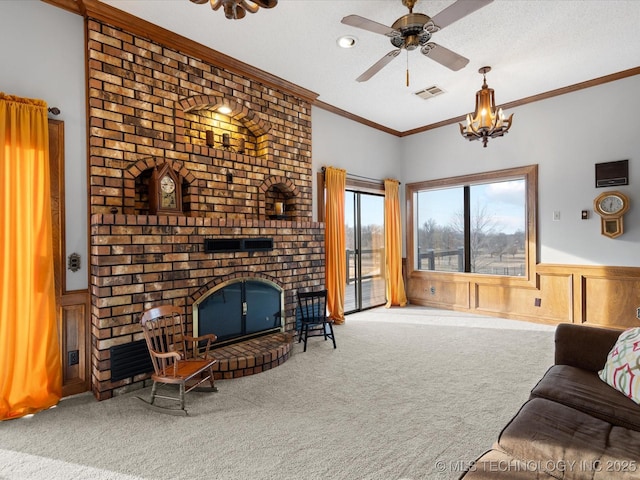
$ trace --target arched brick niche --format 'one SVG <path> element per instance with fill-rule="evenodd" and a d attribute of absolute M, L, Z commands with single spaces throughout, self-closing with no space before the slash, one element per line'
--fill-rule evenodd
<path fill-rule="evenodd" d="M 178 101 L 175 108 L 176 150 L 211 157 L 218 157 L 226 153 L 256 157 L 271 157 L 271 139 L 269 133 L 271 125 L 262 119 L 253 111 L 236 100 L 214 95 L 197 95 Z M 228 144 L 224 145 L 223 135 L 228 135 Z M 223 107 L 229 110 L 227 114 L 218 112 Z"/>
<path fill-rule="evenodd" d="M 302 216 L 300 211 L 302 207 L 297 202 L 299 194 L 298 189 L 291 179 L 279 176 L 272 176 L 265 179 L 259 188 L 260 193 L 259 214 L 261 219 L 266 219 L 279 217 L 283 217 L 289 220 L 295 220 L 297 216 Z M 275 207 L 276 202 L 282 202 L 284 207 L 282 215 L 277 215 Z"/>
<path fill-rule="evenodd" d="M 154 168 L 167 164 L 176 174 L 181 181 L 182 191 L 182 202 L 184 215 L 189 216 L 200 210 L 200 205 L 198 201 L 198 182 L 194 175 L 186 169 L 182 162 L 163 158 L 150 157 L 137 161 L 124 171 L 124 204 L 122 213 L 127 214 L 144 215 L 149 213 L 149 182 Z"/>

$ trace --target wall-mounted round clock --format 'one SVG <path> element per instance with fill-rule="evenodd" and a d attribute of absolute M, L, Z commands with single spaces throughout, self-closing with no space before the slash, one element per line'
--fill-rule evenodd
<path fill-rule="evenodd" d="M 594 209 L 601 217 L 601 234 L 611 238 L 614 238 L 623 234 L 624 230 L 623 216 L 628 210 L 630 205 L 628 197 L 623 193 L 616 191 L 607 191 L 597 196 L 594 201 Z"/>

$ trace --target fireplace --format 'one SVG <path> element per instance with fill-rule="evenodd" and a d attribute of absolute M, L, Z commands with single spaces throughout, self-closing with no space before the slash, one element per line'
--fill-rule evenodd
<path fill-rule="evenodd" d="M 284 292 L 279 286 L 265 279 L 246 279 L 242 278 L 228 281 L 215 287 L 198 299 L 193 305 L 193 328 L 195 336 L 213 333 L 218 337 L 217 345 L 229 343 L 264 334 L 284 331 L 283 319 L 284 315 Z"/>
<path fill-rule="evenodd" d="M 139 322 L 141 312 L 159 305 L 171 304 L 183 310 L 188 334 L 212 331 L 224 342 L 240 337 L 246 340 L 216 348 L 217 367 L 216 378 L 232 378 L 259 373 L 286 361 L 295 327 L 295 292 L 324 285 L 324 224 L 313 221 L 313 180 L 311 146 L 311 106 L 317 95 L 277 79 L 254 78 L 223 63 L 200 46 L 188 53 L 165 44 L 164 32 L 156 40 L 90 17 L 87 21 L 89 102 L 89 156 L 91 232 L 90 318 L 92 389 L 99 401 L 143 386 L 150 373 L 118 369 L 122 362 L 130 363 L 130 349 L 142 339 Z M 180 184 L 182 212 L 151 215 L 149 188 L 153 170 L 165 168 Z M 220 145 L 223 134 L 231 136 L 231 148 Z M 221 105 L 232 109 L 228 115 L 217 111 Z M 234 319 L 228 325 L 218 322 L 222 317 Z M 243 139 L 245 149 L 236 148 Z"/>

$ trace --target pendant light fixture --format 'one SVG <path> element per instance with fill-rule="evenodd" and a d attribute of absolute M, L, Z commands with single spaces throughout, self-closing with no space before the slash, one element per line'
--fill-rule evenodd
<path fill-rule="evenodd" d="M 493 138 L 503 136 L 511 128 L 513 114 L 510 115 L 508 119 L 505 119 L 501 108 L 496 110 L 495 101 L 494 90 L 488 87 L 486 80 L 486 74 L 492 69 L 488 65 L 479 69 L 479 73 L 483 75 L 483 83 L 482 87 L 476 94 L 476 104 L 474 114 L 468 114 L 466 120 L 466 126 L 460 123 L 460 131 L 463 137 L 471 141 L 482 139 L 485 149 L 489 138 Z"/>
<path fill-rule="evenodd" d="M 278 0 L 189 0 L 193 3 L 200 4 L 210 3 L 213 10 L 217 10 L 222 6 L 227 19 L 241 19 L 246 16 L 246 12 L 252 13 L 256 13 L 260 7 L 265 8 L 274 8 L 277 4 Z"/>

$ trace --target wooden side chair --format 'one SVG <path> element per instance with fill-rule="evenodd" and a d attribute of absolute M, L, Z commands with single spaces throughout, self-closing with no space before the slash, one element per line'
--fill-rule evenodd
<path fill-rule="evenodd" d="M 331 339 L 335 350 L 336 344 L 333 326 L 333 320 L 327 317 L 327 290 L 325 290 L 306 292 L 298 292 L 297 295 L 298 304 L 297 309 L 297 319 L 299 327 L 299 336 L 298 343 L 304 340 L 304 350 L 306 353 L 307 345 L 307 338 L 315 336 L 323 336 L 325 340 Z"/>
<path fill-rule="evenodd" d="M 180 309 L 171 305 L 167 305 L 150 309 L 144 312 L 140 321 L 154 369 L 152 376 L 153 383 L 150 400 L 148 401 L 140 397 L 148 407 L 161 412 L 177 415 L 188 415 L 185 406 L 185 394 L 193 390 L 208 381 L 210 386 L 198 389 L 204 391 L 215 391 L 213 367 L 218 361 L 209 354 L 210 345 L 218 338 L 213 334 L 209 334 L 198 337 L 186 336 L 183 321 Z M 165 394 L 163 388 L 163 395 L 158 394 L 158 385 L 178 385 L 179 389 L 178 396 Z M 158 406 L 155 402 L 157 398 L 171 399 L 178 402 L 179 408 Z"/>

